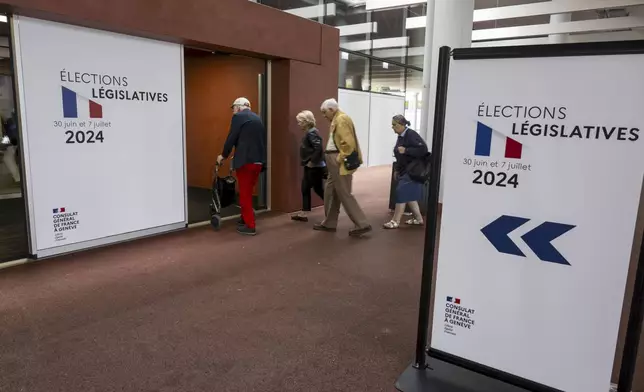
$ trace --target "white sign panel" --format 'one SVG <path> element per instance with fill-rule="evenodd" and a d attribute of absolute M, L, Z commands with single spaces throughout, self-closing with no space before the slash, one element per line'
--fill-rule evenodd
<path fill-rule="evenodd" d="M 436 295 L 431 347 L 565 392 L 606 392 L 609 387 L 642 182 L 644 163 L 644 112 L 640 109 L 644 99 L 644 55 L 603 56 L 451 61 L 444 143 L 444 199 L 439 248 Z M 596 75 L 610 75 L 610 82 L 597 83 Z"/>
<path fill-rule="evenodd" d="M 106 238 L 185 222 L 185 199 L 182 85 L 182 47 L 178 45 L 34 19 L 21 17 L 16 20 L 16 35 L 22 108 L 23 140 L 28 178 L 28 191 L 36 252 L 78 245 Z"/>

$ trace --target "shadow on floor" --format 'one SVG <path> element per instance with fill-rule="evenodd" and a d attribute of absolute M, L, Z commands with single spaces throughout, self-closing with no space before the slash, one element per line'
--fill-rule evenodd
<path fill-rule="evenodd" d="M 188 224 L 203 222 L 206 221 L 210 221 L 210 211 L 209 207 L 211 203 L 211 190 L 202 188 L 192 187 L 188 187 Z M 234 204 L 223 209 L 221 215 L 223 218 L 240 214 L 240 208 Z"/>

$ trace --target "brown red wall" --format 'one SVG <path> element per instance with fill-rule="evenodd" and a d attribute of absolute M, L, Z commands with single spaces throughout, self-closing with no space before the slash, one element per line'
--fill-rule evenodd
<path fill-rule="evenodd" d="M 290 59 L 318 64 L 321 62 L 320 45 L 322 30 L 328 27 L 261 5 L 245 0 L 37 0 L 0 0 L 0 6 L 4 10 L 36 17 L 154 38 L 207 48 L 218 48 Z"/>
<path fill-rule="evenodd" d="M 327 98 L 337 98 L 337 86 L 339 63 L 339 35 L 334 29 L 324 29 L 322 39 L 321 54 L 323 61 L 321 66 L 295 61 L 284 60 L 273 62 L 272 105 L 272 114 L 273 136 L 278 127 L 282 133 L 279 142 L 273 137 L 271 150 L 272 180 L 272 202 L 273 208 L 282 211 L 294 211 L 301 208 L 301 194 L 299 188 L 294 185 L 301 181 L 302 170 L 299 166 L 299 155 L 298 148 L 302 133 L 296 124 L 295 117 L 301 110 L 310 110 L 315 114 L 319 130 L 327 142 L 329 122 L 320 115 L 320 104 Z M 278 84 L 276 80 L 289 80 L 288 85 Z M 321 201 L 316 198 L 314 202 L 315 206 L 321 205 Z M 276 173 L 287 174 L 277 176 Z M 290 99 L 284 99 L 288 95 Z"/>

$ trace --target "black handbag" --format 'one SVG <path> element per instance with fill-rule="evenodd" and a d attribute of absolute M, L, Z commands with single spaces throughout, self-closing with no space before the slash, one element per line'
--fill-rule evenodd
<path fill-rule="evenodd" d="M 236 197 L 236 182 L 237 182 L 236 178 L 231 175 L 224 177 L 216 177 L 213 181 L 213 189 L 219 194 L 221 208 L 225 208 L 235 203 Z"/>
<path fill-rule="evenodd" d="M 346 170 L 348 171 L 352 171 L 356 170 L 360 167 L 362 163 L 359 156 L 358 151 L 360 148 L 358 139 L 354 128 L 352 128 L 352 132 L 356 143 L 356 150 L 355 150 L 345 158 L 343 163 Z M 336 150 L 340 151 L 335 141 L 334 134 L 333 136 L 333 140 Z"/>
<path fill-rule="evenodd" d="M 345 168 L 349 171 L 352 171 L 358 169 L 361 165 L 360 159 L 358 153 L 354 150 L 353 152 L 344 159 L 344 164 Z"/>
<path fill-rule="evenodd" d="M 423 183 L 427 182 L 430 178 L 431 162 L 431 153 L 427 153 L 425 156 L 415 159 L 408 165 L 407 169 L 407 173 L 412 181 Z"/>

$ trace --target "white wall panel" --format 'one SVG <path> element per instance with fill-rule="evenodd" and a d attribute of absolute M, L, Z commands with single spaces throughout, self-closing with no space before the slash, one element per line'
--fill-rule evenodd
<path fill-rule="evenodd" d="M 391 48 L 398 47 L 407 47 L 409 44 L 409 37 L 396 37 L 392 38 L 386 38 L 370 40 L 351 42 L 341 43 L 340 47 L 347 50 L 357 51 L 373 49 Z"/>
<path fill-rule="evenodd" d="M 644 39 L 644 31 L 632 30 L 630 31 L 622 31 L 595 33 L 568 35 L 566 42 L 569 43 L 594 42 L 616 41 L 635 40 L 639 40 Z M 538 38 L 530 38 L 506 40 L 494 41 L 481 41 L 472 43 L 472 47 L 497 47 L 506 46 L 529 45 L 542 45 L 549 44 L 548 37 L 540 37 Z"/>
<path fill-rule="evenodd" d="M 376 10 L 392 8 L 407 6 L 424 3 L 427 0 L 366 0 L 366 10 Z"/>
<path fill-rule="evenodd" d="M 45 257 L 185 227 L 186 219 L 183 95 L 183 49 L 180 45 L 19 16 L 13 18 L 21 117 L 21 141 L 25 166 L 32 254 Z M 98 48 L 104 56 L 101 60 L 79 53 L 89 53 Z"/>
<path fill-rule="evenodd" d="M 369 166 L 386 165 L 390 164 L 394 161 L 393 154 L 393 150 L 397 137 L 391 127 L 391 120 L 394 115 L 404 113 L 404 97 L 386 95 L 382 94 L 371 94 L 371 100 L 369 146 Z"/>
<path fill-rule="evenodd" d="M 473 16 L 474 22 L 488 21 L 532 16 L 556 14 L 599 9 L 620 8 L 640 5 L 644 4 L 643 0 L 567 0 L 565 1 L 548 1 L 510 6 L 481 9 L 475 10 Z"/>
<path fill-rule="evenodd" d="M 373 33 L 377 33 L 377 22 L 372 22 L 368 23 L 355 24 L 351 25 L 337 26 L 340 31 L 340 36 L 346 36 L 366 34 Z"/>
<path fill-rule="evenodd" d="M 364 165 L 369 167 L 369 132 L 370 110 L 370 92 L 355 91 L 340 89 L 338 92 L 338 101 L 340 108 L 352 118 L 355 126 L 357 135 L 363 155 Z"/>
<path fill-rule="evenodd" d="M 578 21 L 563 23 L 554 23 L 535 25 L 474 30 L 472 33 L 472 41 L 477 41 L 514 38 L 539 36 L 553 34 L 580 33 L 603 31 L 621 30 L 644 27 L 644 17 L 629 16 L 625 17 Z"/>
<path fill-rule="evenodd" d="M 326 16 L 332 16 L 336 15 L 336 5 L 333 3 L 323 5 L 318 5 L 298 8 L 285 10 L 284 11 L 291 14 L 304 18 L 311 19 Z"/>

